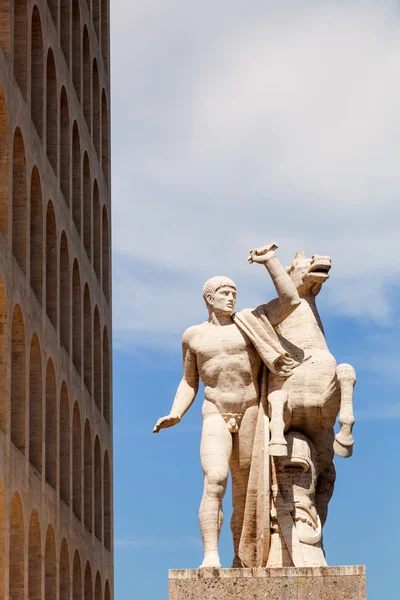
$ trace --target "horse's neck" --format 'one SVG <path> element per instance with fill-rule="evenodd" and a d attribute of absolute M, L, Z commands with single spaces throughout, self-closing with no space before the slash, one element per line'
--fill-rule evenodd
<path fill-rule="evenodd" d="M 315 296 L 306 296 L 301 298 L 301 303 L 283 323 L 281 332 L 284 338 L 301 348 L 314 348 L 327 349 L 324 331 L 315 300 Z"/>

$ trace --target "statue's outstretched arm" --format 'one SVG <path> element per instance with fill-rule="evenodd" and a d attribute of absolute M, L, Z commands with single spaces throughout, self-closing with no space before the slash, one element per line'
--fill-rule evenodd
<path fill-rule="evenodd" d="M 184 371 L 183 376 L 177 390 L 173 404 L 169 415 L 163 417 L 158 420 L 152 432 L 157 434 L 161 429 L 170 427 L 178 423 L 193 403 L 197 393 L 199 384 L 199 376 L 197 367 L 196 356 L 190 347 L 190 329 L 184 335 L 182 340 L 183 362 L 183 367 Z"/>

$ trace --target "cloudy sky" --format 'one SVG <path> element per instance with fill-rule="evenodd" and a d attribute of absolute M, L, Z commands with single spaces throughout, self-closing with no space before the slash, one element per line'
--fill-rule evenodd
<path fill-rule="evenodd" d="M 297 249 L 332 256 L 332 276 L 320 298 L 321 311 L 337 360 L 354 363 L 359 374 L 357 415 L 365 460 L 378 461 L 372 449 L 377 427 L 386 441 L 400 422 L 397 376 L 399 362 L 398 335 L 399 286 L 400 104 L 400 4 L 386 0 L 282 0 L 205 0 L 197 3 L 186 0 L 112 0 L 112 39 L 114 326 L 116 549 L 117 600 L 130 599 L 134 583 L 124 578 L 125 566 L 139 564 L 138 587 L 158 581 L 154 598 L 166 598 L 165 576 L 167 567 L 195 567 L 200 561 L 196 513 L 202 479 L 198 464 L 199 413 L 193 415 L 180 432 L 152 438 L 148 433 L 157 417 L 168 412 L 180 374 L 180 337 L 185 327 L 205 319 L 201 287 L 210 275 L 225 274 L 237 281 L 239 309 L 271 299 L 273 291 L 265 271 L 246 262 L 249 249 L 275 239 L 281 260 L 288 265 Z M 176 456 L 178 472 L 186 463 L 193 471 L 193 484 L 188 492 L 181 481 L 167 480 L 161 493 L 180 485 L 179 502 L 173 492 L 164 498 L 169 508 L 175 502 L 177 516 L 187 509 L 188 523 L 166 527 L 168 508 L 161 505 L 155 482 L 166 478 L 161 473 Z M 350 494 L 356 468 L 363 469 L 363 457 L 339 465 Z M 353 519 L 345 503 L 337 508 L 337 520 Z M 339 541 L 332 538 L 336 563 L 343 564 Z M 132 484 L 135 468 L 148 487 L 139 493 L 140 483 Z M 368 559 L 356 551 L 345 558 L 354 564 Z M 371 590 L 379 573 L 372 573 L 378 557 L 371 553 Z M 385 441 L 381 453 L 398 453 Z M 396 599 L 389 585 L 385 600 Z M 144 510 L 152 493 L 153 510 Z M 157 561 L 148 572 L 142 565 Z M 400 492 L 389 486 L 388 477 L 388 495 Z M 182 443 L 187 451 L 181 465 Z M 174 553 L 169 562 L 163 554 Z M 371 513 L 379 507 L 368 505 Z"/>

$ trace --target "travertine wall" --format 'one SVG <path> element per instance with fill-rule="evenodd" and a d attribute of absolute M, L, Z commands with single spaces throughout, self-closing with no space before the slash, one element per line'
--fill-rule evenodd
<path fill-rule="evenodd" d="M 101 600 L 111 600 L 113 588 L 111 326 L 109 80 L 109 0 L 0 0 L 0 598 L 19 600 Z"/>

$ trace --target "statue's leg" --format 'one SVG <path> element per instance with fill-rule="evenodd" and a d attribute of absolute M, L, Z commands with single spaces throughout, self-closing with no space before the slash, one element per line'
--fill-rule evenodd
<path fill-rule="evenodd" d="M 291 413 L 288 392 L 281 390 L 272 391 L 268 396 L 268 402 L 270 422 L 270 433 L 269 452 L 271 456 L 287 456 L 287 442 L 283 432 L 287 429 L 290 423 Z"/>
<path fill-rule="evenodd" d="M 200 527 L 205 551 L 204 560 L 201 567 L 221 567 L 218 552 L 218 542 L 223 519 L 222 500 L 225 493 L 228 477 L 229 465 L 232 449 L 232 434 L 228 431 L 225 421 L 217 411 L 216 413 L 205 415 L 203 422 L 203 426 L 200 453 L 201 462 L 204 474 L 204 491 L 199 513 Z"/>
<path fill-rule="evenodd" d="M 232 496 L 233 512 L 231 520 L 231 529 L 233 538 L 234 552 L 234 557 L 232 568 L 243 566 L 238 555 L 240 541 L 243 525 L 247 491 L 253 448 L 255 434 L 259 409 L 258 405 L 248 407 L 243 417 L 238 433 L 233 435 L 233 443 L 232 454 L 230 464 L 232 479 Z"/>
<path fill-rule="evenodd" d="M 353 403 L 353 391 L 356 380 L 356 376 L 354 368 L 348 364 L 339 364 L 336 369 L 336 376 L 341 390 L 340 411 L 339 419 L 340 427 L 340 431 L 335 438 L 334 447 L 335 453 L 344 458 L 351 457 L 353 450 L 354 439 L 352 435 L 352 429 L 354 424 Z"/>
<path fill-rule="evenodd" d="M 317 456 L 318 468 L 318 475 L 315 500 L 316 506 L 322 525 L 325 523 L 328 511 L 328 505 L 333 493 L 336 476 L 333 447 L 334 439 L 334 432 L 333 428 L 317 430 L 309 433 L 309 436 L 315 447 Z"/>

